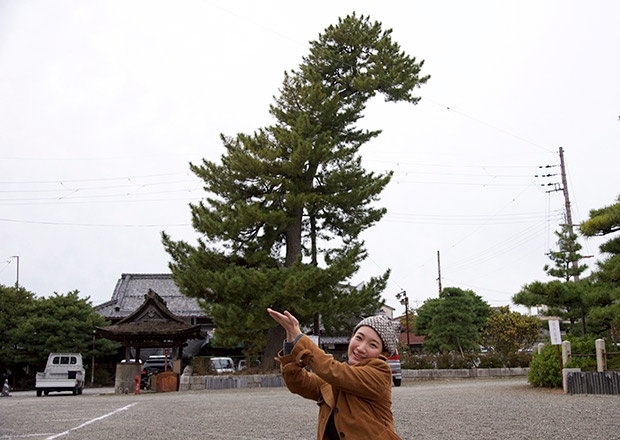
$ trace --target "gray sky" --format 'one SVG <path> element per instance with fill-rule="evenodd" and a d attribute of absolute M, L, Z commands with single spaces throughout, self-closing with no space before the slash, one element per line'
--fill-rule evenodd
<path fill-rule="evenodd" d="M 612 204 L 620 193 L 620 98 L 619 1 L 435 1 L 431 2 L 313 1 L 310 8 L 290 1 L 178 1 L 0 0 L 0 284 L 15 285 L 19 255 L 19 284 L 40 296 L 77 290 L 95 304 L 109 300 L 121 273 L 167 273 L 169 259 L 160 242 L 160 232 L 195 243 L 188 204 L 202 196 L 200 181 L 189 172 L 187 163 L 218 159 L 223 152 L 219 134 L 248 133 L 272 123 L 268 110 L 287 70 L 296 69 L 309 48 L 307 43 L 340 17 L 355 11 L 382 22 L 405 52 L 425 61 L 423 73 L 433 76 L 419 91 L 422 100 L 418 106 L 371 101 L 362 126 L 384 132 L 361 150 L 367 169 L 396 172 L 381 199 L 389 214 L 363 236 L 370 256 L 352 282 L 360 282 L 391 267 L 392 277 L 384 296 L 388 304 L 403 312 L 394 294 L 406 289 L 412 307 L 437 294 L 437 251 L 441 252 L 442 284 L 474 290 L 493 306 L 511 304 L 511 297 L 527 282 L 548 280 L 542 269 L 563 217 L 563 195 L 542 184 L 560 182 L 558 147 L 564 147 L 574 222 L 586 220 L 591 210 Z M 581 240 L 591 268 L 600 258 L 597 239 Z M 540 173 L 556 175 L 537 179 Z"/>

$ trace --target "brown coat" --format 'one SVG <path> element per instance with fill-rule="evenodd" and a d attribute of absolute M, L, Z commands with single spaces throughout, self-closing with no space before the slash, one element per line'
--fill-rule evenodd
<path fill-rule="evenodd" d="M 336 361 L 320 349 L 306 336 L 302 336 L 297 342 L 289 355 L 283 356 L 281 352 L 277 359 L 280 363 L 284 380 L 290 391 L 308 399 L 315 400 L 320 407 L 317 435 L 318 440 L 324 440 L 326 425 L 333 410 L 335 425 L 342 439 L 357 440 L 371 440 L 400 439 L 394 432 L 391 408 L 391 370 L 384 357 L 368 359 L 355 366 Z M 313 373 L 308 372 L 304 367 L 310 368 Z"/>

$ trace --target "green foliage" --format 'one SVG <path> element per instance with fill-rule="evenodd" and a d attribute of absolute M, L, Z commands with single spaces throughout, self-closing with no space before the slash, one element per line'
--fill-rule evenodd
<path fill-rule="evenodd" d="M 9 366 L 18 362 L 18 349 L 21 344 L 19 327 L 31 314 L 35 307 L 36 300 L 33 293 L 29 292 L 22 287 L 18 289 L 11 287 L 0 285 L 0 362 L 5 365 Z"/>
<path fill-rule="evenodd" d="M 94 381 L 96 385 L 103 386 L 114 386 L 114 380 L 111 374 L 106 369 L 100 368 L 95 368 Z M 90 374 L 88 371 L 86 375 Z"/>
<path fill-rule="evenodd" d="M 431 369 L 435 368 L 436 362 L 435 355 L 419 354 L 414 354 L 407 352 L 401 352 L 400 356 L 401 366 L 404 369 Z"/>
<path fill-rule="evenodd" d="M 537 281 L 526 285 L 522 288 L 520 292 L 513 296 L 513 303 L 528 306 L 537 306 L 543 304 L 549 307 L 545 314 L 546 316 L 558 316 L 573 323 L 578 322 L 585 317 L 590 307 L 590 305 L 587 299 L 590 288 L 587 280 L 582 280 L 578 282 L 570 281 L 563 282 L 558 280 L 554 280 L 547 283 Z M 573 325 L 569 330 L 576 331 Z M 579 330 L 583 335 L 583 329 Z"/>
<path fill-rule="evenodd" d="M 502 354 L 492 350 L 488 351 L 488 352 L 480 354 L 479 359 L 478 368 L 500 368 L 507 367 L 506 362 L 506 356 Z"/>
<path fill-rule="evenodd" d="M 418 315 L 416 322 L 416 334 L 426 336 L 423 346 L 426 352 L 448 352 L 457 350 L 462 352 L 466 351 L 477 350 L 481 334 L 481 329 L 489 315 L 489 305 L 472 291 L 449 287 L 444 289 L 439 298 L 427 300 L 417 311 Z"/>
<path fill-rule="evenodd" d="M 511 312 L 509 306 L 503 306 L 491 310 L 483 329 L 482 345 L 492 347 L 499 354 L 507 357 L 510 354 L 515 353 L 520 349 L 531 349 L 533 345 L 539 338 L 539 329 L 540 321 L 536 318 L 523 315 L 517 312 Z"/>
<path fill-rule="evenodd" d="M 17 293 L 14 288 L 7 288 L 0 286 L 0 293 L 3 305 L 0 311 L 0 321 L 4 327 L 8 323 L 13 325 L 2 333 L 2 361 L 8 365 L 22 363 L 42 366 L 50 352 L 80 352 L 85 358 L 113 353 L 117 350 L 118 344 L 102 338 L 96 339 L 93 352 L 93 332 L 95 327 L 107 325 L 106 321 L 94 311 L 88 299 L 80 299 L 76 290 L 65 295 L 55 294 L 48 298 L 35 298 L 33 294 L 21 288 Z"/>
<path fill-rule="evenodd" d="M 586 236 L 603 236 L 620 231 L 620 195 L 615 204 L 599 209 L 590 210 L 590 219 L 581 224 L 580 227 L 581 232 Z"/>
<path fill-rule="evenodd" d="M 380 293 L 384 289 L 389 272 L 370 280 L 359 290 L 347 285 L 367 254 L 358 235 L 382 218 L 386 211 L 375 204 L 392 174 L 378 175 L 367 171 L 361 166 L 360 147 L 380 133 L 356 128 L 368 100 L 380 92 L 389 101 L 418 102 L 412 91 L 429 78 L 419 76 L 422 64 L 405 54 L 391 38 L 391 30 L 382 31 L 381 24 L 353 14 L 326 29 L 311 45 L 310 52 L 296 71 L 286 73 L 280 94 L 269 109 L 277 124 L 258 130 L 253 135 L 221 136 L 226 151 L 219 164 L 208 161 L 191 165 L 191 170 L 201 179 L 210 196 L 196 205 L 190 205 L 194 229 L 202 236 L 195 247 L 162 234 L 163 243 L 172 260 L 170 267 L 175 281 L 184 294 L 199 299 L 207 314 L 215 320 L 217 340 L 227 345 L 244 344 L 246 356 L 252 356 L 274 343 L 273 322 L 265 312 L 265 308 L 287 309 L 298 316 L 302 325 L 318 325 L 318 316 L 329 332 L 340 332 L 346 319 L 374 313 L 381 305 Z"/>
<path fill-rule="evenodd" d="M 416 326 L 417 315 L 416 315 L 415 311 L 411 310 L 408 311 L 408 315 L 409 333 L 413 333 Z M 407 318 L 404 314 L 399 319 L 399 320 L 401 327 L 402 332 L 407 332 Z"/>
<path fill-rule="evenodd" d="M 572 278 L 579 275 L 588 268 L 586 265 L 579 265 L 578 263 L 583 257 L 579 253 L 582 247 L 577 240 L 577 234 L 571 231 L 571 225 L 561 225 L 561 231 L 554 232 L 558 238 L 559 251 L 551 251 L 548 256 L 553 262 L 555 266 L 544 265 L 544 270 L 551 276 L 561 279 L 566 282 Z"/>
<path fill-rule="evenodd" d="M 589 300 L 591 307 L 589 318 L 595 322 L 601 329 L 601 333 L 605 332 L 615 343 L 620 343 L 620 236 L 610 236 L 620 230 L 620 197 L 617 198 L 617 203 L 603 208 L 590 211 L 590 218 L 579 226 L 581 231 L 585 236 L 609 236 L 611 237 L 599 247 L 601 251 L 606 254 L 606 259 L 598 263 L 598 270 L 591 275 L 593 285 L 592 294 Z"/>
<path fill-rule="evenodd" d="M 596 350 L 596 340 L 599 337 L 592 335 L 587 335 L 583 337 L 579 337 L 567 338 L 571 343 L 571 351 L 572 355 L 570 361 L 564 366 L 567 368 L 580 368 L 584 371 L 597 371 Z M 607 370 L 613 370 L 620 369 L 620 355 L 607 355 Z M 611 353 L 619 351 L 617 347 L 615 347 L 611 341 L 607 339 L 605 348 L 607 353 Z M 579 354 L 591 356 L 574 356 Z"/>
<path fill-rule="evenodd" d="M 562 386 L 562 379 L 560 371 L 560 362 L 557 351 L 557 346 L 551 345 L 546 345 L 543 349 L 541 354 L 535 353 L 532 358 L 528 375 L 528 380 L 530 384 L 534 386 L 555 388 Z"/>
<path fill-rule="evenodd" d="M 528 367 L 532 359 L 532 355 L 528 353 L 514 353 L 508 356 L 501 355 L 493 351 L 486 353 L 465 353 L 462 355 L 458 353 L 418 354 L 403 353 L 400 358 L 402 369 L 459 369 L 482 368 L 505 368 Z"/>

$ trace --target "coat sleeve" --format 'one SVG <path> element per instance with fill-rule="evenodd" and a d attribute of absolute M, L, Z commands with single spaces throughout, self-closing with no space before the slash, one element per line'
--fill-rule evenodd
<path fill-rule="evenodd" d="M 282 350 L 276 359 L 281 365 L 281 372 L 287 388 L 292 392 L 310 400 L 319 401 L 321 394 L 320 388 L 324 382 L 317 376 L 308 371 L 299 363 L 293 350 L 292 354 L 284 355 Z"/>
<path fill-rule="evenodd" d="M 303 336 L 294 346 L 289 363 L 294 363 L 296 367 L 304 371 L 307 375 L 319 378 L 335 387 L 353 395 L 372 400 L 378 400 L 384 398 L 391 390 L 391 370 L 384 359 L 378 358 L 369 359 L 358 365 L 354 366 L 334 360 L 332 356 L 328 355 L 311 341 L 307 336 Z M 316 376 L 310 374 L 302 368 L 308 366 Z M 286 366 L 283 364 L 283 375 Z M 317 383 L 320 392 L 320 382 Z"/>

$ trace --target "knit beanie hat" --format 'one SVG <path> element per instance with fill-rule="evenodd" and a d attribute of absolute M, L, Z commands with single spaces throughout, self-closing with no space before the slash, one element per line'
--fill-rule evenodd
<path fill-rule="evenodd" d="M 375 316 L 367 317 L 358 323 L 353 332 L 353 335 L 361 326 L 367 326 L 375 330 L 380 337 L 383 343 L 383 351 L 387 352 L 391 356 L 396 351 L 398 342 L 398 335 L 396 327 L 390 319 L 383 315 L 377 315 Z"/>

